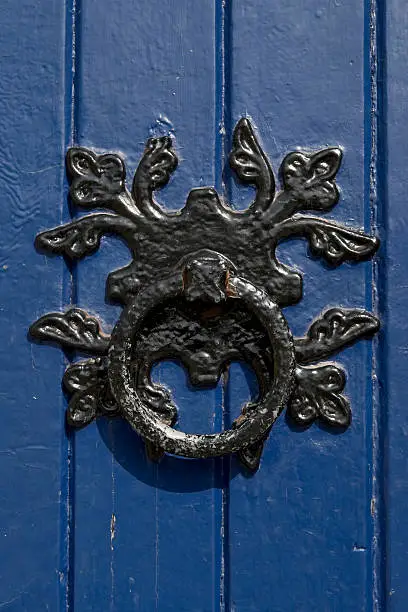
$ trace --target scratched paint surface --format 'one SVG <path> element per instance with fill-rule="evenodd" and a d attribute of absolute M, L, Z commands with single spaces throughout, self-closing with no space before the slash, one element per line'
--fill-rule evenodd
<path fill-rule="evenodd" d="M 69 0 L 65 3 L 0 0 L 2 63 L 0 181 L 2 189 L 0 258 L 1 310 L 2 314 L 0 368 L 3 421 L 0 433 L 0 608 L 9 611 L 129 611 L 228 612 L 383 610 L 405 611 L 407 598 L 406 458 L 408 454 L 406 404 L 405 232 L 404 176 L 408 154 L 405 134 L 407 26 L 403 0 L 374 3 L 358 0 L 268 2 L 264 0 L 204 0 L 196 5 L 184 0 L 126 0 L 113 5 L 105 0 Z M 171 209 L 181 208 L 190 188 L 213 184 L 241 209 L 251 196 L 223 171 L 234 122 L 247 113 L 257 127 L 276 171 L 284 153 L 297 148 L 344 147 L 344 162 L 338 176 L 342 199 L 330 217 L 373 231 L 375 220 L 382 239 L 388 238 L 374 267 L 369 263 L 329 270 L 308 256 L 304 242 L 297 241 L 280 248 L 280 255 L 305 273 L 303 302 L 284 311 L 295 334 L 302 334 L 323 307 L 336 305 L 378 308 L 386 326 L 380 341 L 355 345 L 339 358 L 348 373 L 347 391 L 353 410 L 353 424 L 346 433 L 334 434 L 315 425 L 302 433 L 281 417 L 266 444 L 260 470 L 250 478 L 234 460 L 192 461 L 167 457 L 158 465 L 147 461 L 142 443 L 125 423 L 101 421 L 67 438 L 64 428 L 65 399 L 59 383 L 66 358 L 57 349 L 30 344 L 25 336 L 30 323 L 44 312 L 63 309 L 72 301 L 101 317 L 108 331 L 119 315 L 119 308 L 105 302 L 105 274 L 131 259 L 123 243 L 107 237 L 99 251 L 69 271 L 60 258 L 47 258 L 33 252 L 33 235 L 76 214 L 68 209 L 63 152 L 71 143 L 124 154 L 128 168 L 135 168 L 147 136 L 172 133 L 181 162 L 173 179 L 159 197 Z M 256 394 L 256 380 L 246 367 L 234 363 L 217 388 L 199 392 L 187 387 L 184 372 L 175 362 L 157 365 L 153 377 L 172 388 L 186 431 L 217 431 L 236 416 L 240 405 Z"/>
<path fill-rule="evenodd" d="M 385 25 L 383 44 L 387 44 L 387 53 L 379 67 L 382 82 L 380 104 L 383 121 L 379 127 L 383 145 L 379 152 L 379 161 L 383 179 L 380 184 L 380 193 L 387 205 L 382 211 L 381 222 L 386 241 L 386 273 L 382 275 L 380 289 L 381 303 L 387 327 L 380 347 L 384 354 L 379 375 L 383 383 L 381 402 L 387 409 L 383 414 L 381 446 L 387 451 L 383 455 L 383 468 L 387 485 L 379 501 L 387 512 L 387 564 L 383 559 L 383 565 L 388 571 L 387 593 L 388 609 L 393 612 L 404 610 L 408 600 L 407 555 L 408 548 L 406 544 L 408 525 L 405 509 L 408 491 L 407 482 L 407 418 L 405 374 L 407 370 L 407 357 L 408 335 L 406 312 L 408 296 L 405 265 L 407 254 L 407 220 L 404 193 L 405 168 L 408 161 L 406 130 L 406 98 L 408 86 L 408 76 L 405 68 L 408 57 L 408 47 L 406 43 L 408 16 L 405 5 L 401 0 L 391 0 L 381 15 Z"/>
<path fill-rule="evenodd" d="M 372 453 L 370 416 L 372 395 L 370 346 L 362 344 L 335 358 L 345 366 L 348 376 L 347 391 L 353 411 L 352 427 L 340 435 L 314 425 L 304 432 L 292 427 L 282 417 L 275 426 L 266 449 L 261 471 L 251 480 L 239 475 L 230 483 L 230 562 L 231 600 L 238 610 L 255 611 L 260 600 L 267 603 L 271 610 L 317 611 L 372 610 L 369 594 L 372 589 L 370 497 L 371 491 L 369 468 Z M 325 145 L 342 145 L 344 159 L 338 178 L 342 198 L 329 217 L 363 227 L 368 217 L 369 197 L 366 184 L 371 152 L 365 141 L 367 125 L 365 106 L 371 104 L 363 84 L 366 75 L 364 37 L 366 27 L 364 5 L 360 0 L 326 4 L 313 0 L 301 6 L 293 0 L 283 4 L 253 0 L 240 7 L 233 3 L 231 10 L 232 63 L 230 69 L 232 121 L 246 108 L 259 127 L 275 168 L 284 154 L 297 147 L 317 149 Z M 294 242 L 281 251 L 281 256 L 304 271 L 304 296 L 299 305 L 284 310 L 294 333 L 302 334 L 312 319 L 327 305 L 342 304 L 371 308 L 370 263 L 357 266 L 342 266 L 331 271 L 309 257 L 304 242 Z M 228 396 L 232 406 L 251 391 L 236 367 L 230 375 Z M 254 583 L 248 559 L 256 559 L 257 579 Z M 262 44 L 251 45 L 254 30 Z"/>
<path fill-rule="evenodd" d="M 125 423 L 98 424 L 76 436 L 75 539 L 75 584 L 74 603 L 78 610 L 93 610 L 103 599 L 114 610 L 156 610 L 193 611 L 210 610 L 219 606 L 221 573 L 221 493 L 213 485 L 218 474 L 216 462 L 183 462 L 167 457 L 158 467 L 146 459 L 143 445 Z M 78 144 L 123 152 L 129 168 L 135 169 L 148 136 L 173 133 L 182 162 L 172 182 L 159 196 L 170 209 L 181 208 L 191 187 L 214 184 L 220 163 L 216 158 L 216 115 L 214 3 L 207 0 L 199 11 L 191 12 L 189 0 L 156 2 L 141 1 L 136 12 L 132 0 L 121 2 L 114 14 L 100 10 L 100 2 L 88 0 L 82 4 L 78 34 L 80 46 L 76 128 Z M 98 254 L 79 264 L 77 273 L 78 303 L 102 316 L 108 328 L 117 319 L 118 309 L 105 304 L 105 272 L 124 265 L 130 257 L 120 243 L 106 241 Z M 220 388 L 199 394 L 186 390 L 184 371 L 169 364 L 158 369 L 156 376 L 173 387 L 187 425 L 211 431 L 222 412 Z M 152 24 L 158 22 L 157 10 L 167 16 L 165 28 L 152 30 Z M 193 395 L 195 407 L 190 410 Z"/>
<path fill-rule="evenodd" d="M 0 2 L 2 75 L 0 102 L 0 182 L 2 195 L 0 253 L 1 319 L 0 382 L 3 423 L 0 434 L 0 610 L 57 610 L 59 603 L 59 584 L 64 581 L 60 532 L 60 517 L 65 505 L 61 495 L 61 482 L 66 471 L 66 459 L 63 455 L 64 437 L 64 403 L 58 378 L 63 371 L 64 357 L 58 349 L 47 350 L 27 342 L 27 330 L 33 315 L 42 312 L 46 303 L 57 309 L 62 307 L 63 261 L 33 255 L 32 244 L 37 226 L 60 223 L 63 215 L 64 153 L 64 65 L 65 59 L 63 6 L 46 0 L 40 4 L 23 0 L 17 4 L 6 1 Z"/>

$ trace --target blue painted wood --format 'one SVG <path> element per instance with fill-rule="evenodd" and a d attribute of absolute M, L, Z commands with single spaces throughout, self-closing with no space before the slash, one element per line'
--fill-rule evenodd
<path fill-rule="evenodd" d="M 407 15 L 403 0 L 336 0 L 331 3 L 204 0 L 193 7 L 188 0 L 127 0 L 114 4 L 99 0 L 69 0 L 64 4 L 1 0 L 3 71 L 0 104 L 2 214 L 0 250 L 0 277 L 3 289 L 0 367 L 3 419 L 0 441 L 0 608 L 10 611 L 60 610 L 65 612 L 110 611 L 232 612 L 382 610 L 405 612 L 407 600 L 407 451 L 404 380 L 406 367 L 404 173 L 408 152 L 405 138 Z M 348 372 L 347 392 L 353 408 L 353 424 L 346 433 L 334 434 L 315 425 L 300 433 L 281 416 L 267 443 L 259 472 L 250 478 L 232 458 L 205 462 L 166 457 L 159 465 L 147 461 L 142 443 L 125 423 L 102 420 L 67 438 L 64 428 L 65 401 L 59 384 L 66 359 L 57 349 L 27 343 L 28 323 L 46 311 L 64 309 L 71 301 L 102 317 L 106 331 L 112 327 L 121 309 L 105 302 L 105 274 L 130 259 L 122 242 L 105 238 L 100 251 L 68 271 L 60 259 L 34 254 L 32 243 L 36 231 L 57 225 L 69 216 L 63 152 L 72 143 L 123 153 L 130 173 L 135 168 L 147 136 L 171 132 L 182 163 L 160 199 L 172 210 L 181 207 L 190 188 L 214 184 L 240 208 L 247 203 L 250 191 L 237 187 L 224 167 L 234 121 L 247 112 L 253 121 L 276 170 L 286 151 L 340 144 L 346 153 L 338 181 L 342 191 L 340 204 L 329 216 L 372 231 L 377 222 L 384 243 L 378 261 L 329 271 L 308 256 L 304 242 L 298 241 L 280 247 L 280 256 L 305 272 L 303 301 L 284 311 L 295 333 L 302 334 L 322 308 L 339 304 L 379 310 L 385 326 L 379 341 L 355 345 L 338 357 Z M 241 364 L 233 364 L 218 388 L 199 392 L 187 387 L 183 369 L 170 361 L 155 368 L 154 378 L 170 386 L 180 409 L 180 425 L 187 431 L 217 431 L 227 426 L 247 399 L 256 395 L 254 374 Z"/>
<path fill-rule="evenodd" d="M 146 459 L 143 443 L 125 423 L 100 422 L 75 435 L 75 501 L 74 608 L 86 612 L 101 606 L 113 611 L 137 610 L 196 611 L 219 609 L 221 593 L 221 527 L 222 495 L 215 485 L 218 462 L 187 462 L 167 457 L 157 466 Z M 182 162 L 171 183 L 159 197 L 171 209 L 181 208 L 190 189 L 197 186 L 213 184 L 220 173 L 221 161 L 216 159 L 217 136 L 216 99 L 215 7 L 212 1 L 204 2 L 199 11 L 192 12 L 189 1 L 139 2 L 136 10 L 132 0 L 121 2 L 113 10 L 102 10 L 100 1 L 86 0 L 81 3 L 76 35 L 78 58 L 76 121 L 75 129 L 78 144 L 123 153 L 130 173 L 134 172 L 148 136 L 172 133 Z M 76 295 L 80 306 L 101 316 L 108 330 L 118 317 L 119 309 L 105 303 L 105 279 L 108 272 L 125 264 L 129 257 L 121 242 L 106 238 L 99 253 L 78 264 L 76 275 Z M 157 378 L 171 387 L 180 406 L 180 423 L 185 429 L 211 431 L 222 413 L 220 388 L 199 394 L 186 389 L 185 373 L 175 364 L 163 364 L 156 373 Z"/>
<path fill-rule="evenodd" d="M 336 434 L 314 425 L 306 431 L 298 431 L 282 418 L 277 422 L 267 443 L 259 472 L 252 479 L 238 474 L 230 483 L 230 609 L 250 611 L 267 610 L 373 610 L 373 520 L 371 515 L 372 483 L 372 355 L 369 343 L 361 343 L 338 357 L 348 373 L 347 391 L 353 410 L 353 424 L 346 433 Z M 284 155 L 295 148 L 318 149 L 328 145 L 340 145 L 344 150 L 344 161 L 337 178 L 342 191 L 340 203 L 329 217 L 370 229 L 370 196 L 369 187 L 371 147 L 369 46 L 364 44 L 364 37 L 369 37 L 369 6 L 358 0 L 350 0 L 323 5 L 319 1 L 274 3 L 250 0 L 244 6 L 232 3 L 226 17 L 230 35 L 230 59 L 227 83 L 231 102 L 228 131 L 243 112 L 248 112 L 258 128 L 276 171 Z M 279 249 L 282 259 L 298 267 L 304 274 L 304 297 L 300 304 L 284 311 L 295 334 L 302 334 L 323 308 L 337 304 L 371 308 L 371 263 L 328 270 L 308 256 L 305 243 L 294 241 Z M 231 410 L 252 392 L 242 372 L 235 367 L 231 371 L 227 396 Z M 233 188 L 234 198 L 240 199 L 239 193 Z"/>
<path fill-rule="evenodd" d="M 63 4 L 45 0 L 41 3 L 24 0 L 18 3 L 6 0 L 0 2 L 0 19 L 2 26 L 0 53 L 2 59 L 0 105 L 0 178 L 1 198 L 0 249 L 1 327 L 0 376 L 2 423 L 0 434 L 0 608 L 9 612 L 24 610 L 65 610 L 66 560 L 66 499 L 60 499 L 66 480 L 66 447 L 64 427 L 64 402 L 60 384 L 65 358 L 59 349 L 39 347 L 27 341 L 27 331 L 31 321 L 48 309 L 63 308 L 63 263 L 59 258 L 51 259 L 36 254 L 32 246 L 36 231 L 60 223 L 65 216 L 64 193 L 66 120 L 64 108 L 67 93 L 64 73 L 65 53 L 65 13 Z"/>
<path fill-rule="evenodd" d="M 379 195 L 383 203 L 379 219 L 386 239 L 384 259 L 378 273 L 381 283 L 380 302 L 386 324 L 380 346 L 379 377 L 381 384 L 380 407 L 382 411 L 382 434 L 378 446 L 378 452 L 382 458 L 381 468 L 386 486 L 380 501 L 380 519 L 387 532 L 387 543 L 383 550 L 382 563 L 387 575 L 385 596 L 388 610 L 398 612 L 406 609 L 408 598 L 408 545 L 408 523 L 406 513 L 408 489 L 407 473 L 408 467 L 407 434 L 408 415 L 406 397 L 406 384 L 408 329 L 406 315 L 408 293 L 406 275 L 407 242 L 406 238 L 407 216 L 405 201 L 405 171 L 408 161 L 408 141 L 407 137 L 406 100 L 408 89 L 408 78 L 406 68 L 408 49 L 406 42 L 408 17 L 405 4 L 399 0 L 391 0 L 382 9 L 380 17 L 382 24 L 380 41 L 381 61 L 378 66 L 379 76 L 379 139 L 381 146 L 377 163 L 378 173 Z"/>

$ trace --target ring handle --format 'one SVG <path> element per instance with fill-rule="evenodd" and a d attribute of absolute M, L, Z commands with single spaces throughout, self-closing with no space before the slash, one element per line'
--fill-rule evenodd
<path fill-rule="evenodd" d="M 266 293 L 244 278 L 235 275 L 229 261 L 214 253 L 197 255 L 169 277 L 163 278 L 138 294 L 134 301 L 125 308 L 112 334 L 108 355 L 108 374 L 112 392 L 123 415 L 137 433 L 157 447 L 169 453 L 190 458 L 214 457 L 239 451 L 263 439 L 288 402 L 295 383 L 295 360 L 293 339 L 281 310 Z M 143 400 L 131 376 L 132 348 L 139 329 L 150 312 L 165 301 L 173 298 L 193 300 L 202 299 L 218 302 L 231 299 L 239 300 L 254 313 L 265 329 L 273 349 L 274 369 L 271 385 L 259 402 L 253 405 L 235 421 L 232 428 L 216 434 L 192 434 L 179 431 L 166 424 Z"/>

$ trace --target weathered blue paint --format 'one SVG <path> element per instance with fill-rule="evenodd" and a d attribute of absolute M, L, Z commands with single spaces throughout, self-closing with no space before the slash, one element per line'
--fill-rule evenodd
<path fill-rule="evenodd" d="M 406 314 L 408 302 L 408 286 L 406 280 L 407 237 L 407 212 L 405 202 L 405 171 L 408 161 L 408 141 L 407 136 L 406 99 L 408 88 L 408 77 L 406 68 L 408 57 L 407 33 L 408 17 L 405 4 L 400 0 L 390 0 L 382 9 L 383 24 L 381 61 L 379 65 L 380 75 L 380 132 L 381 146 L 378 163 L 381 194 L 384 203 L 380 218 L 386 239 L 386 257 L 380 270 L 381 288 L 380 298 L 383 315 L 386 324 L 381 346 L 379 377 L 382 391 L 381 403 L 383 410 L 383 434 L 380 440 L 379 452 L 382 458 L 384 488 L 382 499 L 382 523 L 387 532 L 387 547 L 383 551 L 387 561 L 384 565 L 387 572 L 386 595 L 390 612 L 398 612 L 406 608 L 408 600 L 408 525 L 406 509 L 408 490 L 408 439 L 407 435 L 408 415 L 406 397 L 406 386 L 408 331 Z"/>
<path fill-rule="evenodd" d="M 76 433 L 75 566 L 74 596 L 75 610 L 94 610 L 103 600 L 109 610 L 170 610 L 188 612 L 217 609 L 220 601 L 221 561 L 221 495 L 213 485 L 217 475 L 215 462 L 184 462 L 166 457 L 158 467 L 146 459 L 142 443 L 124 423 L 100 424 L 87 431 Z M 122 1 L 115 9 L 102 11 L 99 0 L 88 0 L 81 3 L 77 36 L 80 51 L 77 88 L 76 131 L 78 144 L 124 153 L 129 168 L 136 167 L 148 136 L 170 132 L 174 134 L 178 151 L 182 161 L 173 180 L 163 193 L 162 200 L 173 210 L 182 207 L 189 190 L 196 186 L 214 184 L 220 163 L 215 156 L 217 134 L 216 115 L 214 2 L 208 0 L 195 12 L 188 1 L 139 2 L 136 10 L 133 0 Z M 119 242 L 106 240 L 100 252 L 79 264 L 77 272 L 78 303 L 101 316 L 109 327 L 117 318 L 118 310 L 105 303 L 105 272 L 125 264 L 129 256 Z M 185 390 L 185 375 L 179 367 L 162 365 L 156 375 L 174 389 L 182 410 L 182 422 L 187 429 L 198 425 L 196 416 L 204 415 L 198 424 L 209 432 L 214 425 L 214 414 L 221 415 L 220 389 L 195 395 L 195 410 L 189 410 L 193 394 Z"/>
<path fill-rule="evenodd" d="M 369 470 L 372 462 L 372 422 L 371 346 L 362 343 L 338 357 L 348 373 L 347 391 L 353 410 L 353 422 L 349 430 L 339 435 L 314 425 L 304 432 L 289 426 L 282 417 L 274 428 L 266 447 L 261 470 L 251 479 L 239 476 L 230 483 L 230 515 L 231 606 L 238 610 L 257 611 L 261 600 L 265 610 L 372 610 L 372 554 L 370 502 L 372 496 Z M 322 5 L 321 1 L 274 3 L 253 0 L 240 7 L 233 3 L 230 18 L 232 37 L 232 59 L 230 71 L 232 122 L 246 109 L 259 128 L 275 169 L 286 153 L 297 147 L 317 149 L 326 145 L 340 145 L 344 151 L 344 160 L 337 179 L 342 191 L 339 205 L 327 216 L 363 227 L 371 203 L 365 186 L 370 164 L 370 139 L 365 140 L 365 114 L 371 108 L 370 90 L 363 87 L 367 77 L 364 39 L 369 33 L 364 3 L 359 0 L 350 0 Z M 371 263 L 356 266 L 345 265 L 332 271 L 308 257 L 305 242 L 294 241 L 279 250 L 283 259 L 297 265 L 304 273 L 304 297 L 300 304 L 284 311 L 295 334 L 303 334 L 309 323 L 325 306 L 333 304 L 371 306 L 367 298 L 371 291 Z M 228 397 L 235 405 L 243 394 L 248 395 L 247 383 L 233 369 Z M 253 32 L 260 44 L 254 44 Z"/>
<path fill-rule="evenodd" d="M 123 0 L 119 4 L 96 0 L 66 0 L 66 4 L 0 0 L 2 75 L 0 106 L 2 213 L 0 252 L 3 326 L 0 365 L 3 421 L 0 438 L 0 608 L 9 611 L 61 610 L 67 612 L 110 611 L 223 612 L 407 610 L 408 529 L 404 509 L 407 503 L 406 368 L 405 196 L 404 173 L 407 162 L 406 114 L 407 14 L 403 0 L 353 0 L 268 2 L 264 0 L 205 0 L 193 5 L 187 0 Z M 166 457 L 158 466 L 147 461 L 141 441 L 125 423 L 102 421 L 67 438 L 64 429 L 65 400 L 59 385 L 65 358 L 55 349 L 27 343 L 28 324 L 47 310 L 62 310 L 72 301 L 102 317 L 108 331 L 116 320 L 120 308 L 105 303 L 105 273 L 130 259 L 121 242 L 106 238 L 100 251 L 68 271 L 60 259 L 35 254 L 32 244 L 35 233 L 69 218 L 64 163 L 65 148 L 73 143 L 124 154 L 128 168 L 135 168 L 148 135 L 172 132 L 182 162 L 161 198 L 172 210 L 182 206 L 191 187 L 214 185 L 242 209 L 249 191 L 235 185 L 223 168 L 234 122 L 246 112 L 258 128 L 275 170 L 286 151 L 340 144 L 345 158 L 337 179 L 343 194 L 331 217 L 371 230 L 378 224 L 383 243 L 377 262 L 329 270 L 309 257 L 300 240 L 280 247 L 280 255 L 305 272 L 303 301 L 285 312 L 294 332 L 301 334 L 325 306 L 377 307 L 385 325 L 380 340 L 351 347 L 339 359 L 348 372 L 347 390 L 353 409 L 353 424 L 346 433 L 334 434 L 315 425 L 300 433 L 281 416 L 267 442 L 259 472 L 249 478 L 233 460 L 192 461 Z M 187 388 L 184 371 L 175 363 L 162 363 L 153 376 L 171 387 L 178 403 L 183 430 L 218 431 L 236 415 L 240 405 L 257 392 L 252 372 L 234 363 L 218 388 L 200 392 Z"/>
<path fill-rule="evenodd" d="M 64 419 L 64 400 L 58 379 L 63 371 L 64 357 L 58 349 L 48 349 L 27 342 L 27 330 L 33 317 L 45 311 L 47 303 L 57 310 L 62 307 L 64 261 L 36 255 L 31 247 L 38 228 L 60 223 L 64 215 L 65 98 L 64 64 L 65 60 L 64 24 L 65 16 L 63 4 L 46 0 L 40 3 L 26 0 L 16 3 L 7 0 L 0 3 L 0 18 L 2 26 L 1 48 L 0 139 L 1 231 L 0 244 L 1 324 L 0 376 L 2 423 L 0 436 L 0 609 L 9 611 L 26 610 L 58 610 L 62 595 L 60 589 L 65 579 L 62 560 L 63 542 L 60 530 L 60 518 L 65 512 L 65 500 L 60 497 L 66 474 L 66 461 L 61 448 L 65 446 Z"/>

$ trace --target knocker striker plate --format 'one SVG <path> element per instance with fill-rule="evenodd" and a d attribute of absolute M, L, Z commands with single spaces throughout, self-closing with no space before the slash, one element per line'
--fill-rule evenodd
<path fill-rule="evenodd" d="M 178 163 L 171 137 L 150 138 L 134 177 L 131 193 L 126 188 L 125 162 L 116 154 L 99 155 L 78 146 L 67 150 L 67 168 L 72 202 L 79 207 L 106 209 L 113 211 L 91 214 L 37 235 L 36 248 L 77 260 L 98 250 L 103 234 L 117 234 L 125 240 L 134 258 L 129 265 L 108 275 L 107 297 L 123 304 L 125 309 L 111 336 L 103 334 L 97 320 L 76 306 L 63 313 L 47 313 L 30 327 L 32 338 L 50 341 L 94 356 L 86 361 L 73 361 L 66 370 L 63 383 L 71 397 L 67 412 L 68 424 L 81 428 L 99 416 L 123 416 L 145 440 L 149 455 L 157 459 L 165 452 L 191 457 L 207 457 L 235 452 L 250 469 L 257 469 L 265 441 L 276 418 L 287 405 L 290 417 L 306 427 L 318 418 L 330 426 L 347 427 L 352 419 L 348 400 L 342 393 L 346 381 L 344 372 L 336 363 L 318 363 L 358 340 L 379 331 L 379 319 L 360 309 L 333 308 L 320 314 L 302 338 L 292 338 L 280 308 L 297 303 L 302 297 L 302 275 L 277 260 L 276 248 L 280 241 L 300 236 L 308 240 L 312 256 L 324 258 L 330 267 L 371 257 L 378 247 L 378 240 L 352 228 L 301 213 L 308 210 L 329 211 L 338 203 L 339 193 L 335 180 L 342 156 L 341 148 L 331 147 L 314 153 L 298 151 L 287 154 L 279 168 L 283 187 L 276 193 L 273 169 L 247 117 L 241 119 L 234 130 L 230 164 L 240 181 L 255 187 L 255 198 L 245 211 L 235 211 L 210 187 L 191 190 L 184 207 L 176 213 L 169 213 L 156 203 L 153 192 L 165 186 Z M 194 385 L 215 385 L 225 365 L 235 359 L 244 359 L 255 369 L 260 390 L 257 402 L 244 406 L 232 429 L 216 434 L 195 435 L 176 431 L 177 409 L 168 390 L 150 380 L 151 364 L 172 356 L 183 362 Z"/>

